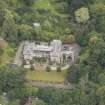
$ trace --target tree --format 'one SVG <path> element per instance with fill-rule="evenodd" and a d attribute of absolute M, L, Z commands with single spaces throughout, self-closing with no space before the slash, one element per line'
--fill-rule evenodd
<path fill-rule="evenodd" d="M 90 6 L 90 12 L 93 18 L 96 19 L 101 16 L 104 16 L 105 14 L 104 10 L 105 12 L 105 4 L 101 2 L 98 3 L 94 3 L 94 4 Z"/>
<path fill-rule="evenodd" d="M 3 55 L 4 51 L 1 45 L 0 47 L 0 63 L 1 61 L 1 56 Z"/>
<path fill-rule="evenodd" d="M 99 83 L 102 87 L 103 86 L 105 85 L 105 72 L 101 72 L 103 73 L 100 73 L 98 77 L 99 81 Z"/>
<path fill-rule="evenodd" d="M 19 39 L 22 40 L 26 40 L 29 39 L 27 40 L 32 39 L 32 35 L 33 29 L 30 25 L 24 24 L 22 24 L 18 26 L 19 32 Z"/>
<path fill-rule="evenodd" d="M 63 40 L 63 43 L 67 44 L 71 44 L 75 43 L 75 36 L 73 35 L 67 35 L 69 36 L 65 36 Z"/>
<path fill-rule="evenodd" d="M 67 1 L 70 6 L 70 10 L 73 10 L 70 12 L 72 12 L 77 9 L 81 7 L 82 6 L 88 6 L 88 5 L 93 3 L 94 0 L 79 0 L 77 3 L 77 0 L 64 0 Z"/>
<path fill-rule="evenodd" d="M 104 105 L 105 101 L 105 94 L 104 96 L 105 92 L 105 86 L 102 86 L 98 88 L 96 92 L 96 93 L 99 98 L 99 105 Z"/>
<path fill-rule="evenodd" d="M 83 7 L 81 8 L 76 11 L 75 12 L 75 18 L 78 23 L 85 23 L 89 20 L 90 16 L 89 17 L 89 12 L 88 8 Z"/>
<path fill-rule="evenodd" d="M 104 40 L 96 36 L 95 36 L 91 38 L 90 37 L 89 45 L 90 49 L 89 56 L 90 54 L 89 61 L 90 59 L 90 64 L 96 66 L 97 64 L 103 67 L 105 67 L 105 56 L 104 58 L 105 54 L 105 42 L 103 41 Z"/>
<path fill-rule="evenodd" d="M 73 84 L 77 84 L 79 82 L 80 76 L 80 72 L 78 68 L 78 66 L 77 68 L 74 64 L 74 66 L 70 67 L 69 71 L 68 69 L 67 77 L 66 77 L 68 82 L 72 83 Z"/>
<path fill-rule="evenodd" d="M 12 89 L 12 91 L 16 89 L 20 89 L 24 86 L 25 80 L 24 76 L 25 78 L 25 71 L 21 68 L 14 68 L 14 69 L 7 67 L 0 67 L 0 86 L 3 92 L 10 92 Z"/>
<path fill-rule="evenodd" d="M 39 99 L 35 99 L 33 100 L 31 105 L 48 105 L 42 100 Z"/>
<path fill-rule="evenodd" d="M 7 8 L 8 7 L 6 3 L 4 2 L 6 1 L 1 0 L 0 3 L 0 27 L 2 27 L 4 19 L 5 13 L 5 8 Z"/>
<path fill-rule="evenodd" d="M 43 101 L 49 105 L 49 104 L 52 105 L 70 105 L 70 103 L 72 100 L 73 99 L 70 100 L 70 95 L 69 91 L 65 91 L 61 89 L 55 89 L 49 88 L 47 89 L 39 89 L 38 95 L 39 99 L 43 100 Z"/>
<path fill-rule="evenodd" d="M 19 0 L 19 1 L 28 6 L 32 6 L 32 4 L 33 4 L 35 0 Z"/>
<path fill-rule="evenodd" d="M 45 20 L 43 24 L 43 29 L 50 31 L 52 28 L 51 24 L 49 20 Z"/>
<path fill-rule="evenodd" d="M 0 55 L 1 57 L 4 51 L 1 45 L 0 46 Z"/>
<path fill-rule="evenodd" d="M 14 17 L 11 11 L 7 10 L 6 11 L 5 18 L 2 29 L 2 37 L 7 40 L 11 42 L 17 42 L 18 41 L 17 38 L 17 25 L 15 23 Z"/>
<path fill-rule="evenodd" d="M 80 73 L 82 72 L 84 76 L 84 73 L 83 72 L 88 75 L 88 79 L 93 82 L 95 83 L 99 83 L 101 84 L 100 80 L 102 77 L 103 76 L 99 74 L 104 72 L 103 71 L 103 70 L 105 66 L 105 56 L 104 58 L 105 54 L 105 49 L 104 51 L 105 47 L 105 43 L 103 39 L 102 39 L 100 35 L 101 35 L 101 34 L 94 32 L 93 32 L 90 34 L 91 38 L 89 40 L 89 45 L 88 49 L 83 53 L 87 55 L 86 56 L 85 58 L 82 58 L 82 62 L 79 63 L 80 69 Z"/>
<path fill-rule="evenodd" d="M 102 32 L 104 32 L 105 30 L 104 30 L 105 16 L 105 11 L 104 13 L 105 9 L 105 4 L 102 2 L 98 2 L 100 3 L 96 3 L 90 6 L 90 12 L 92 19 L 94 22 L 95 27 L 97 31 Z"/>

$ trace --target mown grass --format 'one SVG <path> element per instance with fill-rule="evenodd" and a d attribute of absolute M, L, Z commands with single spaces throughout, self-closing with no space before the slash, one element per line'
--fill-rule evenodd
<path fill-rule="evenodd" d="M 66 70 L 61 72 L 53 71 L 48 72 L 43 70 L 38 70 L 34 71 L 28 71 L 26 77 L 27 80 L 39 81 L 48 82 L 55 82 L 53 83 L 57 82 L 60 83 L 65 81 L 65 77 L 67 72 Z"/>

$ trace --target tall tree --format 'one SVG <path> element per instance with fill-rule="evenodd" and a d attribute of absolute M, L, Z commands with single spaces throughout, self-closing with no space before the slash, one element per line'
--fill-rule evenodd
<path fill-rule="evenodd" d="M 16 68 L 4 67 L 0 67 L 0 86 L 3 92 L 8 92 L 12 90 L 18 89 L 22 89 L 20 88 L 24 86 L 25 78 L 24 79 L 25 75 L 25 71 L 21 68 Z"/>
<path fill-rule="evenodd" d="M 6 1 L 0 0 L 0 28 L 3 24 L 5 13 L 5 9 L 8 7 L 6 3 L 4 2 Z"/>
<path fill-rule="evenodd" d="M 2 29 L 2 37 L 7 40 L 11 42 L 15 42 L 13 41 L 17 42 L 18 41 L 17 38 L 17 25 L 15 23 L 14 17 L 11 11 L 7 10 L 6 11 L 5 18 Z"/>
<path fill-rule="evenodd" d="M 81 8 L 76 11 L 75 12 L 75 17 L 77 22 L 80 23 L 85 23 L 89 20 L 90 16 L 89 17 L 89 12 L 88 8 L 83 7 Z"/>

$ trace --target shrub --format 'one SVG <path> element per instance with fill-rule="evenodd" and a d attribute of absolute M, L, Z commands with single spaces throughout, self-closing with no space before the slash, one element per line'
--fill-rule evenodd
<path fill-rule="evenodd" d="M 61 67 L 59 65 L 57 68 L 57 72 L 61 72 Z"/>
<path fill-rule="evenodd" d="M 63 40 L 63 43 L 66 44 L 73 44 L 75 41 L 75 39 L 74 35 L 68 35 L 70 36 L 65 36 Z"/>
<path fill-rule="evenodd" d="M 50 72 L 51 70 L 50 66 L 47 66 L 46 69 L 47 72 Z"/>

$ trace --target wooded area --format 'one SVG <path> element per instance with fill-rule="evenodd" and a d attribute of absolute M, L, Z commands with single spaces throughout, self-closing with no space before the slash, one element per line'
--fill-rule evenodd
<path fill-rule="evenodd" d="M 36 103 L 33 102 L 33 105 L 105 105 L 105 0 L 0 0 L 0 37 L 5 40 L 9 47 L 5 47 L 0 43 L 0 104 L 5 105 L 23 105 L 24 98 L 29 96 L 38 97 L 38 99 Z M 53 39 L 59 39 L 68 44 L 77 43 L 83 48 L 81 52 L 75 65 L 70 68 L 66 76 L 66 81 L 76 86 L 76 88 L 72 90 L 54 89 L 50 88 L 44 89 L 39 89 L 31 87 L 26 84 L 25 76 L 26 72 L 23 68 L 12 68 L 2 63 L 2 59 L 7 57 L 8 56 L 12 57 L 17 47 L 21 41 L 28 40 L 36 40 L 49 41 Z M 6 48 L 8 49 L 6 57 L 4 55 Z M 1 97 L 5 97 L 2 93 L 6 93 L 6 99 Z"/>

